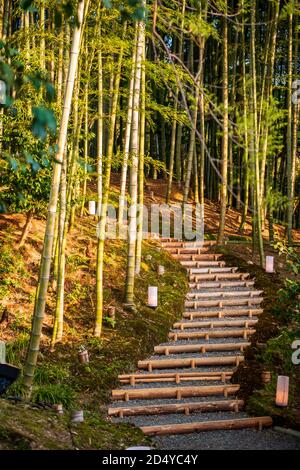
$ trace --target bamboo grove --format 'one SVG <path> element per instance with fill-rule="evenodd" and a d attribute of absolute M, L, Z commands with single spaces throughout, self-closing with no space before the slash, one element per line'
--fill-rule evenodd
<path fill-rule="evenodd" d="M 56 292 L 56 306 L 53 316 L 52 349 L 63 336 L 66 245 L 77 218 L 85 216 L 89 185 L 94 184 L 97 189 L 97 220 L 98 224 L 96 278 L 95 336 L 101 336 L 103 309 L 103 268 L 105 248 L 105 231 L 112 173 L 118 173 L 120 180 L 118 227 L 122 227 L 126 201 L 130 199 L 127 272 L 123 303 L 134 306 L 134 279 L 139 275 L 142 252 L 143 213 L 136 210 L 136 204 L 143 204 L 144 190 L 147 178 L 166 180 L 166 203 L 170 202 L 174 185 L 182 191 L 182 202 L 193 201 L 203 204 L 208 199 L 220 203 L 219 242 L 224 241 L 225 219 L 228 206 L 241 211 L 239 233 L 243 233 L 247 217 L 251 214 L 253 245 L 259 252 L 262 266 L 264 262 L 263 228 L 268 228 L 270 244 L 275 240 L 274 222 L 284 223 L 289 244 L 293 241 L 293 228 L 300 227 L 298 141 L 299 3 L 295 0 L 157 0 L 117 1 L 85 0 L 65 2 L 0 0 L 1 49 L 7 53 L 1 61 L 0 79 L 7 81 L 11 72 L 16 80 L 8 91 L 13 102 L 0 109 L 1 173 L 1 209 L 26 212 L 27 220 L 19 246 L 26 240 L 26 229 L 32 217 L 47 214 L 46 229 L 34 310 L 30 345 L 24 375 L 25 386 L 31 387 L 38 355 L 49 281 Z"/>

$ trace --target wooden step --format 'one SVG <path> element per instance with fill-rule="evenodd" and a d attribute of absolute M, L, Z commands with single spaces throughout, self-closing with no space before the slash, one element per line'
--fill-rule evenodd
<path fill-rule="evenodd" d="M 217 351 L 238 351 L 245 352 L 243 351 L 252 344 L 248 342 L 244 342 L 242 343 L 210 343 L 188 344 L 180 345 L 162 346 L 158 346 L 154 347 L 155 354 L 161 354 L 167 356 L 171 354 L 190 353 L 196 353 L 205 354 L 206 352 Z"/>
<path fill-rule="evenodd" d="M 254 418 L 248 418 L 224 420 L 209 421 L 193 423 L 173 424 L 168 425 L 146 426 L 140 428 L 145 435 L 154 436 L 172 434 L 170 435 L 179 434 L 183 434 L 204 431 L 236 429 L 253 428 L 257 428 L 260 430 L 265 427 L 272 427 L 273 422 L 271 417 L 258 417 Z"/>
<path fill-rule="evenodd" d="M 259 305 L 263 302 L 264 299 L 260 297 L 248 297 L 244 298 L 239 296 L 240 297 L 233 298 L 235 297 L 229 298 L 206 300 L 186 300 L 184 304 L 185 308 L 196 309 L 215 307 L 223 308 L 229 306 L 247 306 L 249 307 Z"/>
<path fill-rule="evenodd" d="M 129 407 L 124 407 L 108 408 L 108 416 L 116 416 L 122 418 L 125 416 L 150 415 L 172 414 L 183 413 L 188 415 L 194 412 L 203 412 L 226 411 L 231 411 L 238 412 L 244 408 L 244 400 L 220 400 L 218 401 L 196 402 L 177 404 L 170 404 L 148 405 Z"/>
<path fill-rule="evenodd" d="M 237 281 L 231 280 L 233 281 L 227 281 L 219 282 L 221 281 L 201 282 L 197 283 L 191 282 L 189 284 L 189 288 L 192 289 L 196 290 L 207 289 L 218 289 L 240 287 L 249 288 L 254 286 L 254 281 Z"/>
<path fill-rule="evenodd" d="M 171 240 L 161 240 L 161 243 L 164 248 L 185 248 L 183 249 L 195 248 L 210 247 L 216 245 L 216 241 L 208 241 L 208 240 L 192 242 L 179 241 Z"/>
<path fill-rule="evenodd" d="M 250 276 L 249 273 L 227 272 L 229 273 L 223 272 L 224 273 L 220 272 L 219 273 L 215 273 L 207 274 L 209 273 L 195 274 L 191 274 L 189 278 L 189 282 L 192 283 L 197 283 L 202 280 L 207 281 L 219 281 L 232 279 L 245 281 Z"/>
<path fill-rule="evenodd" d="M 208 332 L 179 332 L 177 333 L 173 332 L 169 333 L 169 338 L 175 341 L 185 340 L 202 339 L 202 338 L 207 341 L 211 339 L 211 338 L 215 338 L 240 337 L 247 340 L 249 336 L 253 335 L 255 332 L 255 330 L 243 329 L 229 330 L 231 331 L 225 330 L 212 330 Z"/>
<path fill-rule="evenodd" d="M 237 320 L 211 321 L 207 321 L 185 322 L 178 322 L 174 323 L 173 328 L 182 330 L 189 329 L 208 328 L 212 329 L 217 328 L 225 328 L 243 327 L 247 329 L 250 327 L 255 325 L 259 321 L 256 319 L 251 320 Z"/>
<path fill-rule="evenodd" d="M 210 292 L 206 291 L 196 292 L 189 292 L 187 295 L 187 299 L 193 299 L 214 298 L 219 298 L 240 297 L 248 297 L 252 298 L 255 297 L 259 297 L 262 293 L 262 291 L 255 290 L 251 291 L 248 290 L 244 291 L 232 291 L 217 290 Z"/>
<path fill-rule="evenodd" d="M 169 253 L 172 257 L 175 255 L 197 255 L 206 254 L 210 251 L 210 247 L 204 247 L 200 248 L 165 248 L 164 250 Z"/>
<path fill-rule="evenodd" d="M 204 274 L 208 275 L 215 274 L 235 274 L 238 269 L 237 267 L 213 267 L 209 268 L 192 268 L 188 270 L 190 275 L 190 281 L 193 276 L 193 275 L 200 274 Z"/>
<path fill-rule="evenodd" d="M 184 312 L 183 317 L 192 320 L 196 318 L 210 318 L 212 317 L 223 318 L 227 316 L 231 317 L 242 316 L 247 316 L 250 318 L 257 316 L 263 313 L 263 309 L 251 309 L 246 308 L 242 309 L 227 309 L 219 310 L 221 309 L 202 311 L 198 311 L 196 310 L 192 312 Z"/>
<path fill-rule="evenodd" d="M 208 267 L 206 268 L 213 267 L 225 267 L 226 263 L 222 261 L 211 261 L 207 260 L 209 261 L 180 261 L 180 264 L 185 267 L 190 268 L 195 268 Z"/>
<path fill-rule="evenodd" d="M 167 387 L 147 388 L 138 389 L 114 390 L 112 392 L 112 400 L 121 400 L 128 401 L 131 399 L 158 399 L 171 398 L 182 399 L 188 397 L 213 396 L 220 395 L 224 395 L 226 399 L 228 395 L 236 394 L 239 391 L 240 385 L 227 385 L 202 386 Z"/>
<path fill-rule="evenodd" d="M 129 384 L 133 386 L 138 383 L 149 383 L 170 382 L 174 382 L 178 384 L 182 382 L 197 381 L 221 381 L 224 383 L 232 378 L 233 372 L 229 371 L 225 371 L 223 372 L 189 372 L 163 373 L 148 374 L 144 373 L 121 375 L 120 374 L 119 379 L 120 383 L 125 384 Z"/>
<path fill-rule="evenodd" d="M 157 360 L 153 359 L 145 360 L 137 362 L 140 369 L 146 369 L 150 372 L 154 369 L 158 369 L 181 368 L 190 368 L 194 369 L 198 367 L 205 366 L 220 366 L 233 365 L 237 367 L 240 363 L 244 361 L 244 356 L 239 355 L 237 356 L 219 356 L 199 358 L 191 358 L 161 359 Z"/>
<path fill-rule="evenodd" d="M 202 254 L 179 254 L 181 255 L 174 254 L 173 257 L 179 261 L 217 261 L 224 255 L 220 254 L 213 254 L 206 253 Z"/>

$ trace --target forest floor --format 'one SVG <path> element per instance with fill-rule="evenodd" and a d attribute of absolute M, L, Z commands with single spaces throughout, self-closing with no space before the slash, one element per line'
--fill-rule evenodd
<path fill-rule="evenodd" d="M 32 404 L 15 400 L 0 399 L 0 448 L 36 448 L 121 449 L 133 444 L 149 442 L 139 431 L 127 425 L 114 425 L 106 419 L 106 406 L 109 400 L 110 390 L 116 386 L 118 374 L 134 370 L 137 360 L 145 357 L 153 350 L 153 346 L 164 340 L 173 321 L 181 316 L 187 285 L 185 271 L 153 242 L 145 242 L 141 275 L 137 280 L 136 297 L 136 312 L 125 311 L 122 301 L 125 279 L 126 245 L 119 241 L 108 241 L 105 253 L 105 312 L 111 304 L 117 308 L 116 324 L 114 328 L 106 317 L 102 338 L 96 340 L 92 335 L 95 305 L 96 222 L 86 216 L 76 221 L 74 230 L 69 236 L 67 255 L 65 327 L 63 342 L 57 345 L 54 353 L 50 351 L 50 343 L 55 293 L 50 286 L 42 339 L 42 345 L 36 377 Z M 236 238 L 240 214 L 234 210 L 229 210 L 226 222 L 227 245 L 215 249 L 223 251 L 225 260 L 250 273 L 256 280 L 256 286 L 264 291 L 266 313 L 260 322 L 252 346 L 247 353 L 247 362 L 237 371 L 237 378 L 242 385 L 241 394 L 248 399 L 248 412 L 271 414 L 278 424 L 284 424 L 300 429 L 299 376 L 291 366 L 290 341 L 294 336 L 300 338 L 300 321 L 283 319 L 275 310 L 282 307 L 278 291 L 283 288 L 285 278 L 298 279 L 287 270 L 284 257 L 267 247 L 267 252 L 275 255 L 276 274 L 268 275 L 260 268 L 258 254 L 252 255 L 251 244 L 231 243 L 230 238 Z M 8 320 L 0 324 L 0 339 L 7 341 L 7 362 L 22 366 L 27 349 L 45 223 L 43 217 L 35 218 L 25 245 L 19 252 L 15 248 L 25 222 L 23 214 L 0 215 L 0 319 L 3 308 L 8 310 Z M 274 399 L 275 375 L 280 372 L 292 375 L 291 407 L 281 410 L 273 406 Z M 146 307 L 147 285 L 157 285 L 157 267 L 160 263 L 166 267 L 166 276 L 159 280 L 160 292 L 159 309 L 153 310 Z M 48 405 L 61 402 L 67 410 L 84 408 L 86 419 L 83 425 L 70 424 L 69 411 L 59 418 Z M 209 201 L 205 205 L 206 231 L 212 238 L 217 231 L 219 206 Z M 149 181 L 145 204 L 164 202 L 165 184 L 160 181 Z M 290 300 L 285 300 L 284 306 L 299 315 L 298 292 L 292 292 Z M 83 344 L 89 351 L 91 360 L 88 365 L 79 364 L 77 354 Z M 266 368 L 273 372 L 273 381 L 266 387 L 262 386 L 259 371 Z M 9 391 L 10 396 L 18 396 L 22 392 L 19 381 Z M 114 175 L 112 189 L 112 201 L 117 200 L 118 182 Z M 247 241 L 252 229 L 248 220 L 243 241 Z M 276 226 L 277 235 L 284 238 L 284 227 Z M 179 202 L 180 198 L 175 186 L 172 202 Z M 300 241 L 300 232 L 294 232 L 295 241 Z M 154 190 L 154 199 L 150 195 L 150 190 Z M 89 198 L 94 196 L 92 187 Z"/>

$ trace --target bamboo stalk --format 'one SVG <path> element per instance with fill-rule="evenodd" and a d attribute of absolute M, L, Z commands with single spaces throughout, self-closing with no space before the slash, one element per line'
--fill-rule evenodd
<path fill-rule="evenodd" d="M 203 431 L 234 429 L 252 428 L 253 427 L 261 429 L 261 427 L 271 427 L 273 423 L 272 418 L 268 417 L 259 417 L 257 418 L 248 418 L 227 420 L 211 421 L 194 423 L 174 424 L 170 425 L 148 426 L 139 428 L 146 435 L 153 436 L 171 434 L 184 434 Z"/>
<path fill-rule="evenodd" d="M 225 411 L 225 410 L 237 412 L 243 408 L 244 404 L 244 400 L 221 400 L 217 401 L 212 401 L 196 403 L 173 404 L 140 406 L 128 407 L 108 408 L 108 416 L 121 416 L 154 415 L 180 413 L 186 413 L 187 408 L 191 412 L 204 412 Z"/>
<path fill-rule="evenodd" d="M 239 385 L 221 385 L 215 386 L 195 386 L 173 387 L 167 387 L 149 388 L 137 389 L 115 390 L 112 391 L 112 400 L 123 400 L 127 401 L 131 399 L 145 399 L 168 398 L 177 398 L 179 393 L 182 398 L 191 397 L 215 395 L 224 395 L 225 391 L 228 394 L 236 394 L 239 390 Z"/>
<path fill-rule="evenodd" d="M 239 363 L 244 361 L 244 356 L 230 356 L 222 357 L 214 356 L 216 357 L 196 358 L 172 359 L 149 360 L 145 361 L 139 361 L 137 366 L 141 369 L 148 369 L 150 373 L 152 369 L 159 369 L 176 368 L 189 367 L 193 368 L 201 366 L 224 365 L 238 365 Z"/>
<path fill-rule="evenodd" d="M 43 322 L 45 314 L 46 299 L 50 273 L 51 260 L 54 232 L 60 181 L 61 171 L 67 136 L 67 132 L 76 73 L 80 48 L 82 26 L 84 18 L 85 8 L 85 0 L 81 0 L 78 4 L 78 24 L 75 26 L 73 35 L 68 76 L 65 92 L 63 110 L 58 140 L 58 148 L 54 164 L 47 218 L 42 257 L 40 267 L 40 272 L 39 285 L 36 300 L 29 346 L 28 352 L 24 369 L 24 377 L 23 381 L 25 386 L 30 389 L 32 385 L 40 344 Z"/>

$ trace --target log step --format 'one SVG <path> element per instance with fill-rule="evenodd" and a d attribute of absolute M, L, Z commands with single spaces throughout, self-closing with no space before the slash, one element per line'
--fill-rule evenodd
<path fill-rule="evenodd" d="M 225 267 L 226 263 L 222 261 L 212 261 L 206 260 L 208 261 L 180 261 L 180 264 L 185 267 L 192 268 L 211 267 Z"/>
<path fill-rule="evenodd" d="M 240 297 L 249 297 L 251 298 L 260 296 L 262 293 L 262 291 L 255 290 L 251 291 L 247 290 L 243 291 L 219 291 L 217 290 L 213 292 L 189 292 L 187 295 L 187 299 L 193 299 L 212 298 L 217 298 Z"/>
<path fill-rule="evenodd" d="M 248 328 L 255 325 L 259 321 L 256 319 L 254 320 L 237 320 L 213 321 L 209 321 L 187 322 L 180 322 L 174 323 L 173 328 L 182 330 L 187 329 L 209 328 L 212 329 L 221 327 L 222 328 L 241 327 Z"/>
<path fill-rule="evenodd" d="M 225 371 L 223 372 L 188 372 L 168 373 L 144 374 L 134 374 L 120 375 L 119 377 L 120 383 L 125 384 L 129 384 L 133 386 L 138 383 L 149 383 L 170 382 L 174 382 L 178 384 L 182 382 L 195 381 L 221 381 L 224 383 L 232 377 L 233 372 L 229 371 Z"/>
<path fill-rule="evenodd" d="M 224 255 L 220 254 L 213 254 L 205 253 L 203 254 L 194 254 L 196 255 L 190 254 L 179 254 L 181 255 L 174 254 L 173 257 L 179 261 L 217 261 Z"/>
<path fill-rule="evenodd" d="M 191 248 L 195 248 L 210 247 L 216 245 L 216 241 L 204 240 L 205 241 L 193 242 L 185 242 L 173 240 L 161 240 L 161 243 L 164 248 L 184 248 L 186 249 Z"/>
<path fill-rule="evenodd" d="M 248 339 L 248 337 L 255 333 L 255 330 L 244 329 L 240 329 L 234 330 L 219 330 L 214 331 L 214 330 L 207 332 L 173 332 L 169 333 L 169 338 L 175 341 L 185 340 L 202 339 L 202 338 L 208 341 L 212 338 L 224 338 L 231 337 L 242 338 L 246 340 Z"/>
<path fill-rule="evenodd" d="M 164 387 L 150 388 L 118 390 L 112 390 L 112 400 L 121 400 L 128 401 L 131 399 L 158 399 L 171 398 L 180 399 L 188 397 L 196 397 L 224 395 L 226 399 L 227 396 L 238 392 L 240 387 L 239 385 L 215 385 L 211 386 L 196 386 L 174 387 Z"/>
<path fill-rule="evenodd" d="M 217 307 L 222 308 L 225 306 L 247 306 L 260 305 L 264 299 L 260 297 L 247 297 L 249 298 L 238 297 L 234 298 L 229 298 L 206 300 L 185 300 L 185 308 L 189 308 L 194 309 L 204 308 Z"/>
<path fill-rule="evenodd" d="M 188 312 L 184 312 L 183 317 L 192 320 L 195 318 L 204 318 L 213 317 L 222 318 L 227 316 L 231 317 L 242 316 L 247 316 L 250 318 L 257 316 L 263 313 L 263 309 L 225 309 L 221 310 L 217 309 L 218 310 L 198 311 Z"/>
<path fill-rule="evenodd" d="M 205 354 L 206 352 L 217 351 L 239 351 L 244 352 L 245 349 L 250 346 L 251 343 L 247 342 L 241 343 L 204 343 L 188 345 L 186 343 L 185 345 L 157 346 L 154 349 L 155 353 L 165 355 L 167 356 L 171 354 L 189 353 L 198 353 Z"/>
<path fill-rule="evenodd" d="M 190 282 L 189 284 L 189 288 L 194 290 L 209 289 L 218 289 L 240 287 L 249 288 L 254 286 L 254 281 L 237 281 L 233 280 L 231 281 L 225 281 L 221 282 L 217 281 L 205 282 L 198 283 Z"/>
<path fill-rule="evenodd" d="M 231 365 L 237 367 L 240 363 L 244 361 L 244 356 L 239 355 L 237 356 L 219 356 L 199 358 L 193 358 L 163 359 L 156 360 L 154 359 L 145 360 L 137 362 L 140 369 L 146 369 L 150 372 L 154 369 L 186 368 L 190 368 L 194 369 L 198 367 L 205 366 L 222 366 Z"/>
<path fill-rule="evenodd" d="M 206 254 L 210 249 L 210 247 L 204 247 L 206 246 L 199 248 L 181 248 L 165 247 L 164 250 L 168 252 L 171 255 L 197 255 Z"/>
<path fill-rule="evenodd" d="M 125 416 L 150 415 L 172 414 L 181 413 L 188 415 L 193 412 L 230 411 L 239 412 L 244 406 L 244 400 L 220 400 L 218 401 L 196 402 L 177 404 L 169 404 L 149 405 L 129 407 L 108 408 L 108 416 L 117 416 L 121 418 Z"/>
<path fill-rule="evenodd" d="M 175 424 L 167 425 L 149 426 L 141 427 L 142 432 L 146 435 L 152 436 L 172 434 L 186 434 L 196 432 L 218 430 L 253 428 L 257 428 L 260 430 L 264 427 L 272 427 L 273 422 L 271 417 L 258 417 L 256 418 L 248 418 L 224 420 L 210 421 L 193 423 Z"/>
<path fill-rule="evenodd" d="M 193 268 L 189 269 L 190 277 L 190 278 L 194 276 L 192 275 L 199 274 L 217 274 L 222 273 L 222 274 L 226 273 L 231 274 L 235 274 L 238 269 L 237 267 L 214 267 L 210 268 Z"/>
<path fill-rule="evenodd" d="M 230 272 L 226 273 L 219 272 L 214 274 L 215 273 L 207 274 L 209 273 L 199 274 L 194 274 L 190 275 L 189 281 L 191 282 L 198 283 L 198 281 L 209 281 L 209 280 L 213 281 L 230 280 L 228 279 L 240 280 L 244 281 L 251 276 L 247 273 Z"/>

